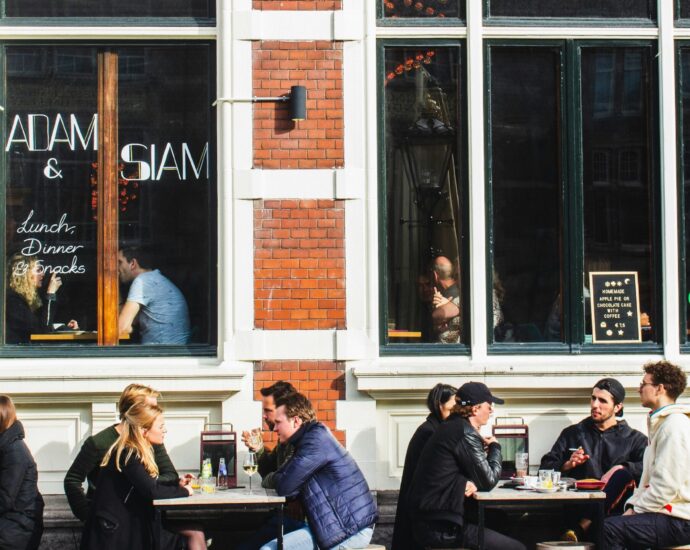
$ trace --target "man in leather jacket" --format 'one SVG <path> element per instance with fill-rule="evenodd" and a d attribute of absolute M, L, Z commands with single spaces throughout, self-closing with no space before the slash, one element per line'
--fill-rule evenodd
<path fill-rule="evenodd" d="M 456 393 L 456 404 L 451 415 L 437 430 L 425 446 L 420 458 L 411 484 L 409 502 L 410 514 L 413 519 L 413 530 L 416 542 L 423 547 L 449 547 L 478 548 L 478 525 L 466 522 L 464 516 L 464 500 L 478 490 L 487 491 L 493 489 L 499 480 L 501 472 L 501 448 L 495 437 L 483 438 L 478 430 L 488 422 L 493 409 L 493 403 L 503 404 L 503 400 L 493 396 L 487 386 L 478 382 L 470 382 L 463 385 Z M 525 550 L 525 546 L 521 543 L 490 529 L 484 529 L 485 548 L 499 550 Z"/>
<path fill-rule="evenodd" d="M 617 419 L 622 415 L 626 389 L 614 378 L 605 378 L 598 381 L 593 387 L 590 400 L 590 415 L 577 424 L 564 429 L 550 451 L 542 457 L 540 469 L 553 469 L 575 479 L 594 478 L 608 482 L 604 490 L 607 494 L 606 508 L 607 514 L 620 514 L 626 494 L 631 493 L 641 476 L 643 455 L 648 443 L 647 436 L 629 427 L 625 421 Z M 591 512 L 577 507 L 569 512 L 568 529 L 563 538 L 574 541 L 581 539 L 590 526 Z"/>

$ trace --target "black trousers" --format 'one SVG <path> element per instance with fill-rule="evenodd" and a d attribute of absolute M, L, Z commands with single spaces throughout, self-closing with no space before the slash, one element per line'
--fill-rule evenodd
<path fill-rule="evenodd" d="M 473 549 L 478 549 L 479 531 L 478 526 L 474 524 L 466 524 L 460 526 L 450 522 L 440 521 L 414 521 L 413 530 L 415 541 L 423 547 L 442 548 L 451 548 L 460 546 Z M 525 546 L 520 542 L 488 528 L 484 528 L 484 547 L 488 550 L 526 550 Z"/>
<path fill-rule="evenodd" d="M 632 550 L 652 548 L 663 548 L 686 544 L 690 544 L 690 521 L 672 517 L 665 514 L 655 513 L 645 513 L 625 516 L 610 517 L 605 520 L 604 529 L 607 550 Z"/>

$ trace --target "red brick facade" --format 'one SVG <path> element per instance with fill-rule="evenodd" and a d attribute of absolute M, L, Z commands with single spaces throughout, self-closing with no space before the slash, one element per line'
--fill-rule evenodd
<path fill-rule="evenodd" d="M 317 414 L 317 419 L 325 424 L 330 428 L 337 439 L 344 445 L 345 441 L 345 432 L 336 430 L 336 401 L 345 399 L 345 372 L 342 363 L 325 361 L 266 361 L 255 363 L 254 374 L 254 400 L 261 401 L 259 390 L 279 380 L 290 381 L 298 390 L 309 398 Z M 264 431 L 264 440 L 275 443 L 275 435 Z"/>
<path fill-rule="evenodd" d="M 342 8 L 342 4 L 341 0 L 253 0 L 253 9 L 258 10 L 301 10 L 305 11 L 322 10 L 338 10 Z"/>
<path fill-rule="evenodd" d="M 254 243 L 255 325 L 257 329 L 284 330 L 345 329 L 344 202 L 331 200 L 260 200 L 255 203 Z"/>
<path fill-rule="evenodd" d="M 254 104 L 253 138 L 254 167 L 268 169 L 286 168 L 295 169 L 323 169 L 344 167 L 343 130 L 342 43 L 326 41 L 295 42 L 287 41 L 258 41 L 253 43 L 253 92 L 256 97 L 276 97 L 286 95 L 292 85 L 304 85 L 307 90 L 307 120 L 295 122 L 289 119 L 288 103 L 263 102 Z"/>

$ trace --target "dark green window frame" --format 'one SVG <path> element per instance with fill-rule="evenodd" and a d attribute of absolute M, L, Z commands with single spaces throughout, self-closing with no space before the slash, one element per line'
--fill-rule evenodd
<path fill-rule="evenodd" d="M 652 260 L 654 264 L 655 322 L 658 329 L 655 342 L 644 342 L 636 344 L 600 344 L 584 343 L 585 319 L 581 313 L 583 300 L 582 275 L 584 268 L 584 226 L 582 172 L 583 147 L 582 143 L 580 51 L 581 47 L 634 46 L 651 48 L 652 60 L 657 52 L 656 42 L 648 40 L 511 40 L 498 39 L 485 41 L 485 137 L 487 248 L 486 282 L 487 290 L 486 301 L 487 319 L 492 319 L 493 254 L 492 151 L 491 105 L 489 95 L 491 91 L 491 46 L 561 46 L 561 96 L 563 172 L 561 178 L 563 232 L 561 243 L 563 249 L 564 323 L 564 343 L 544 342 L 495 343 L 492 324 L 487 322 L 488 354 L 493 355 L 538 354 L 587 354 L 596 355 L 616 353 L 637 354 L 661 353 L 663 349 L 663 295 L 661 281 L 660 182 L 658 114 L 659 109 L 658 86 L 650 84 L 650 97 L 652 152 L 651 167 L 653 192 L 655 198 Z M 658 82 L 657 66 L 652 64 L 652 77 Z"/>
<path fill-rule="evenodd" d="M 513 26 L 517 27 L 530 26 L 543 26 L 566 27 L 582 26 L 593 27 L 640 27 L 653 28 L 657 27 L 657 14 L 655 8 L 651 18 L 552 18 L 546 17 L 542 18 L 536 17 L 493 17 L 489 15 L 491 0 L 483 0 L 483 16 L 484 24 L 488 26 Z"/>
<path fill-rule="evenodd" d="M 380 276 L 379 299 L 379 351 L 381 356 L 451 356 L 470 356 L 470 344 L 421 343 L 417 344 L 389 344 L 387 330 L 388 292 L 388 269 L 387 252 L 389 245 L 387 237 L 388 223 L 386 193 L 386 179 L 385 102 L 384 88 L 386 80 L 385 55 L 385 47 L 421 47 L 425 48 L 444 47 L 456 47 L 459 51 L 459 58 L 462 65 L 464 80 L 459 84 L 465 88 L 463 92 L 465 100 L 460 106 L 462 110 L 462 124 L 459 129 L 459 143 L 467 144 L 467 99 L 466 82 L 467 68 L 465 40 L 431 40 L 427 39 L 419 40 L 386 39 L 377 41 L 377 83 L 379 92 L 377 102 L 379 171 L 378 176 L 379 220 L 379 270 Z M 459 252 L 465 266 L 461 288 L 461 314 L 469 320 L 470 271 L 467 267 L 469 263 L 469 226 L 465 224 Z M 469 217 L 468 197 L 469 193 L 468 184 L 462 190 L 462 214 L 467 221 Z M 463 341 L 471 342 L 471 325 L 468 321 L 463 327 Z M 459 162 L 463 177 L 467 182 L 467 161 Z M 458 148 L 458 153 L 467 159 L 467 148 Z"/>
<path fill-rule="evenodd" d="M 213 343 L 193 343 L 185 345 L 147 345 L 105 346 L 85 346 L 58 343 L 47 345 L 33 346 L 5 344 L 0 346 L 0 358 L 77 358 L 86 357 L 103 358 L 126 357 L 218 357 L 218 321 L 219 309 L 215 308 L 210 331 L 213 335 Z M 213 68 L 217 65 L 215 41 L 175 41 L 171 40 L 159 41 L 148 40 L 116 41 L 78 41 L 60 41 L 59 45 L 67 45 L 103 48 L 121 46 L 183 46 L 188 43 L 195 45 L 207 45 L 209 49 L 210 69 L 208 73 L 209 83 L 209 94 L 214 94 L 216 87 L 216 72 Z M 5 105 L 6 91 L 6 59 L 5 50 L 6 46 L 55 46 L 55 41 L 9 41 L 0 41 L 0 83 L 0 105 Z M 217 225 L 217 169 L 213 146 L 217 140 L 216 118 L 211 111 L 209 118 L 209 135 L 211 139 L 211 146 L 209 152 L 210 181 L 216 189 L 209 207 Z M 0 241 L 0 268 L 3 284 L 6 278 L 7 253 L 5 240 L 6 228 L 6 221 L 4 213 L 0 218 L 0 233 L 3 237 Z M 6 212 L 6 191 L 5 178 L 6 170 L 5 153 L 0 156 L 0 212 Z M 0 334 L 4 334 L 5 324 L 5 295 L 4 287 L 0 294 Z M 218 278 L 216 273 L 211 289 L 210 304 L 218 303 Z M 209 259 L 211 265 L 217 265 L 218 241 Z M 6 124 L 3 122 L 0 132 L 3 144 L 7 139 Z M 208 106 L 216 96 L 209 95 Z"/>

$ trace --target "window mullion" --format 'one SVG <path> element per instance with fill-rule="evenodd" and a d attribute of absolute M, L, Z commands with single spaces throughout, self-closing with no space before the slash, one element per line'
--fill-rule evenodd
<path fill-rule="evenodd" d="M 98 198 L 98 253 L 97 257 L 98 271 L 98 311 L 97 320 L 99 345 L 117 345 L 119 336 L 118 323 L 118 282 L 117 261 L 118 239 L 118 111 L 117 107 L 118 85 L 118 54 L 111 51 L 103 51 L 98 54 Z"/>

